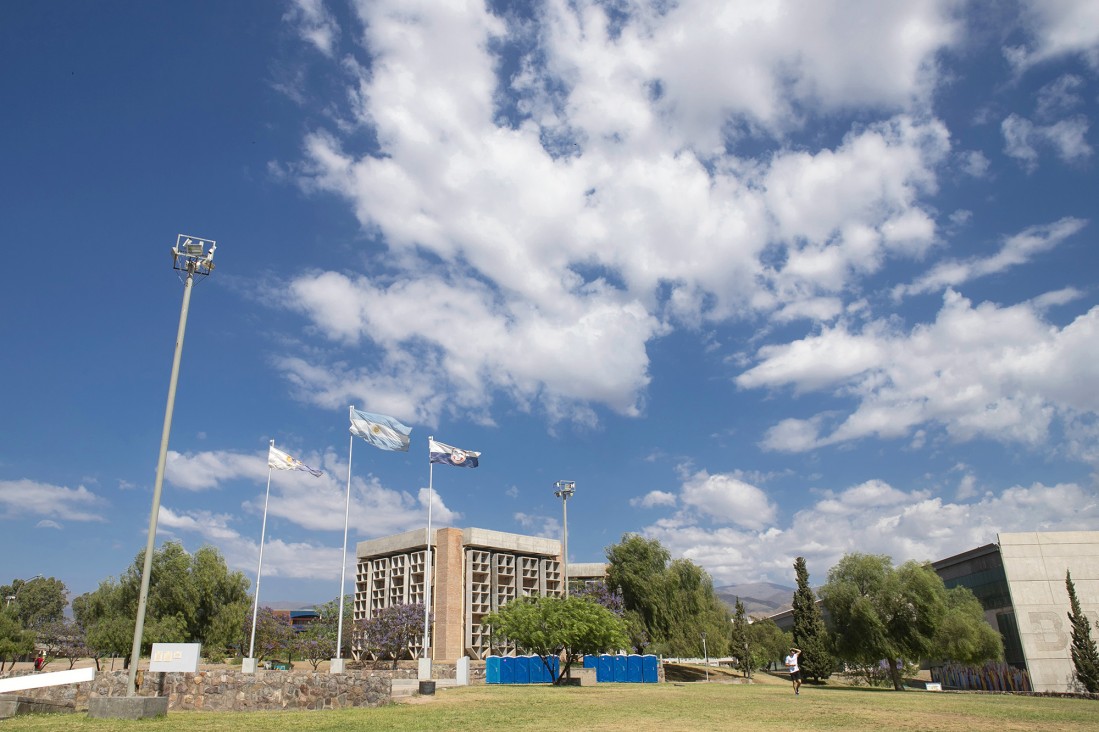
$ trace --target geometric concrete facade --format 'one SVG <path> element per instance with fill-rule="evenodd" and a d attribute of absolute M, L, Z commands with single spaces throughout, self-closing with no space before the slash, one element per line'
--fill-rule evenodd
<path fill-rule="evenodd" d="M 1070 655 L 1071 627 L 1068 619 L 1069 603 L 1065 582 L 1066 571 L 1070 572 L 1083 611 L 1091 622 L 1093 641 L 1099 634 L 1096 622 L 1099 618 L 1099 531 L 1045 532 L 1007 533 L 998 535 L 999 547 L 1028 672 L 1035 691 L 1074 691 L 1074 670 Z"/>
<path fill-rule="evenodd" d="M 492 641 L 481 619 L 517 596 L 562 596 L 564 588 L 560 561 L 561 543 L 555 540 L 473 528 L 440 528 L 432 531 L 431 592 L 432 616 L 430 657 L 437 662 L 453 662 L 464 655 L 482 659 L 490 653 L 509 650 Z M 414 530 L 405 533 L 357 543 L 357 566 L 353 610 L 355 619 L 371 617 L 390 605 L 424 603 L 426 530 Z M 415 657 L 422 655 L 422 640 L 408 650 Z"/>

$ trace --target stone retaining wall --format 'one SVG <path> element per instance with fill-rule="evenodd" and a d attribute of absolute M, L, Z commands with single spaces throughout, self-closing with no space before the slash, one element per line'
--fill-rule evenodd
<path fill-rule="evenodd" d="M 392 673 L 376 671 L 353 671 L 343 674 L 332 674 L 301 671 L 259 671 L 254 674 L 243 674 L 237 670 L 214 670 L 195 673 L 145 673 L 139 692 L 140 696 L 168 696 L 169 710 L 243 711 L 297 709 L 329 709 L 380 705 L 389 701 L 392 693 Z M 99 672 L 93 681 L 64 686 L 27 690 L 21 693 L 25 696 L 63 704 L 70 703 L 78 710 L 87 710 L 89 698 L 126 696 L 128 678 L 125 671 Z"/>

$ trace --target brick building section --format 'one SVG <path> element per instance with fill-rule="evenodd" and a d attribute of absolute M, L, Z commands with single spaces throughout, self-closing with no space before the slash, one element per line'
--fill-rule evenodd
<path fill-rule="evenodd" d="M 463 609 L 464 600 L 463 577 L 463 533 L 461 529 L 445 528 L 435 532 L 436 550 L 435 555 L 437 564 L 434 570 L 435 580 L 433 584 L 434 594 L 432 602 L 434 609 L 433 634 L 434 646 L 432 656 L 434 660 L 454 660 L 464 655 Z"/>

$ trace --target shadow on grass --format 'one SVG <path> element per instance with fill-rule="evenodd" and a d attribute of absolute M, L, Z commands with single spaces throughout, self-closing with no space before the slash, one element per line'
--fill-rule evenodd
<path fill-rule="evenodd" d="M 803 688 L 807 689 L 825 691 L 853 691 L 877 693 L 894 693 L 897 691 L 891 687 L 876 687 L 864 685 L 855 685 L 835 682 L 804 680 L 802 684 Z M 923 691 L 923 681 L 916 681 L 913 686 L 908 679 L 904 688 L 900 691 Z M 779 679 L 787 683 L 791 683 L 788 674 L 780 672 L 766 671 L 764 673 L 774 678 Z"/>
<path fill-rule="evenodd" d="M 707 667 L 693 665 L 664 662 L 663 666 L 666 682 L 703 682 L 707 680 Z M 709 667 L 708 672 L 709 681 L 717 681 L 744 680 L 739 671 L 734 671 L 728 668 L 716 667 Z"/>

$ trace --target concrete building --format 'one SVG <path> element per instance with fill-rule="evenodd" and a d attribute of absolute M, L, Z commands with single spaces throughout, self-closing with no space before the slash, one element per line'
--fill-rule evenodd
<path fill-rule="evenodd" d="M 1099 531 L 1072 532 L 1036 532 L 999 534 L 997 547 L 1003 573 L 1001 578 L 991 555 L 985 560 L 974 558 L 971 572 L 954 574 L 950 581 L 940 572 L 948 586 L 956 584 L 976 585 L 972 590 L 983 589 L 986 615 L 993 612 L 998 620 L 992 626 L 1000 631 L 1001 618 L 1004 623 L 1005 652 L 1020 653 L 1035 691 L 1073 691 L 1074 667 L 1070 657 L 1071 630 L 1067 616 L 1069 604 L 1065 582 L 1066 572 L 1071 572 L 1078 599 L 1093 628 L 1099 617 Z M 1001 586 L 1006 583 L 1009 607 L 994 608 L 1003 601 Z M 1010 620 L 1013 615 L 1015 630 L 1010 630 Z M 1018 638 L 1017 652 L 1010 650 Z"/>
<path fill-rule="evenodd" d="M 432 607 L 431 657 L 437 661 L 452 661 L 464 655 L 481 659 L 490 653 L 509 650 L 493 644 L 482 623 L 482 618 L 518 596 L 562 596 L 564 592 L 560 541 L 474 528 L 441 528 L 433 530 L 431 603 Z M 423 603 L 425 598 L 426 530 L 413 531 L 358 543 L 354 603 L 355 619 L 367 618 L 392 605 Z M 602 576 L 604 564 L 585 563 L 569 565 L 569 574 L 573 581 L 589 579 L 589 575 Z M 411 651 L 421 656 L 423 648 L 420 642 Z"/>

